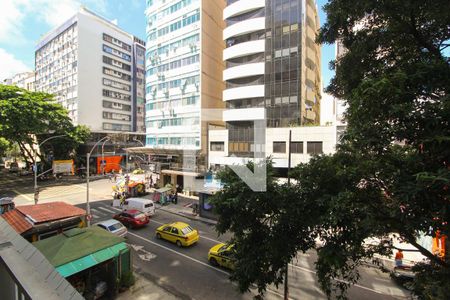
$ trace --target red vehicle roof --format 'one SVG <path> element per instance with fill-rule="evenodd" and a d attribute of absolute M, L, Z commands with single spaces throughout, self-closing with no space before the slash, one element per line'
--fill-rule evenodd
<path fill-rule="evenodd" d="M 30 205 L 18 206 L 16 208 L 19 212 L 31 219 L 35 224 L 45 222 L 51 221 L 78 216 L 82 216 L 86 214 L 85 210 L 74 206 L 64 202 L 49 202 L 51 203 L 46 203 L 34 205 Z"/>
<path fill-rule="evenodd" d="M 134 215 L 135 215 L 143 213 L 143 212 L 140 211 L 135 209 L 131 209 L 123 211 L 127 213 L 129 214 Z"/>

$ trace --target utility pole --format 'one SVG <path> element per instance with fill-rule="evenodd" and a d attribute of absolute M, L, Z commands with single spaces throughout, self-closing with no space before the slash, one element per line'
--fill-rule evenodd
<path fill-rule="evenodd" d="M 105 141 L 105 142 L 109 140 L 109 136 L 106 136 L 101 139 L 95 143 L 91 150 L 91 151 L 86 154 L 86 161 L 87 168 L 86 181 L 86 214 L 87 212 L 86 219 L 87 227 L 90 227 L 91 223 L 91 218 L 92 218 L 91 214 L 89 198 L 89 190 L 90 170 L 90 157 L 92 153 L 95 148 L 100 142 Z"/>
<path fill-rule="evenodd" d="M 39 144 L 38 144 L 36 149 L 34 151 L 34 200 L 35 204 L 37 204 L 39 199 L 39 191 L 37 181 L 38 176 L 37 161 L 37 151 L 39 151 L 40 147 L 46 142 L 53 139 L 62 137 L 66 137 L 67 135 L 63 134 L 65 135 L 59 135 L 50 137 L 46 139 Z M 39 175 L 46 173 L 44 172 Z"/>
<path fill-rule="evenodd" d="M 291 144 L 292 132 L 293 131 L 289 130 L 289 134 L 288 151 L 288 172 L 287 177 L 288 187 L 290 187 L 290 178 L 291 158 Z M 287 262 L 285 266 L 284 293 L 284 299 L 287 300 L 289 299 L 288 277 L 288 264 Z"/>

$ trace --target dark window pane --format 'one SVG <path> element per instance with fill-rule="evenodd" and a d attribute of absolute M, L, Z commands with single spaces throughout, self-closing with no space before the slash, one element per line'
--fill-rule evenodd
<path fill-rule="evenodd" d="M 273 142 L 273 153 L 286 153 L 286 142 Z"/>
<path fill-rule="evenodd" d="M 291 153 L 303 153 L 303 142 L 291 142 Z"/>
<path fill-rule="evenodd" d="M 323 153 L 323 143 L 321 142 L 307 142 L 307 153 L 310 154 L 319 154 Z"/>
<path fill-rule="evenodd" d="M 224 142 L 211 142 L 210 146 L 210 150 L 213 151 L 224 151 Z"/>

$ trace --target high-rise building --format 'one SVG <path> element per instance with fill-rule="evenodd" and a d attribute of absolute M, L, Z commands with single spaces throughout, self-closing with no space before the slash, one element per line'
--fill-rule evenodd
<path fill-rule="evenodd" d="M 207 155 L 207 133 L 208 121 L 203 119 L 201 113 L 203 109 L 225 107 L 221 97 L 224 86 L 222 79 L 224 63 L 221 58 L 225 44 L 221 37 L 225 23 L 222 18 L 222 14 L 226 1 L 198 0 L 148 0 L 146 14 L 147 18 L 146 87 L 146 151 L 154 158 L 160 157 L 164 161 L 171 166 L 178 164 L 179 169 L 198 170 L 197 166 L 205 166 L 201 159 Z"/>
<path fill-rule="evenodd" d="M 227 64 L 222 76 L 226 84 L 222 100 L 228 105 L 222 119 L 226 122 L 226 130 L 214 130 L 209 133 L 210 148 L 209 165 L 214 166 L 241 163 L 255 157 L 255 153 L 263 152 L 265 156 L 272 155 L 276 168 L 287 168 L 287 154 L 290 147 L 293 154 L 293 165 L 307 160 L 311 154 L 331 152 L 334 148 L 335 134 L 331 127 L 320 127 L 321 77 L 321 48 L 315 41 L 316 35 L 320 27 L 317 6 L 314 0 L 227 0 L 227 6 L 223 12 L 223 17 L 226 22 L 226 27 L 223 32 L 223 38 L 226 43 L 226 48 L 223 52 L 223 59 Z M 265 127 L 265 135 L 260 141 L 255 141 L 255 127 Z M 288 145 L 289 130 L 292 130 L 292 144 Z"/>
<path fill-rule="evenodd" d="M 55 94 L 55 99 L 69 111 L 69 115 L 75 124 L 87 125 L 93 132 L 142 132 L 144 128 L 143 117 L 144 79 L 145 66 L 144 53 L 145 42 L 126 32 L 108 20 L 82 7 L 75 15 L 40 39 L 35 49 L 36 90 Z"/>

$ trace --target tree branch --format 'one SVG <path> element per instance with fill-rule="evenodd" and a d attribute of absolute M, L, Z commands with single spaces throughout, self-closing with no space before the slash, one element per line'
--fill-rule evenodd
<path fill-rule="evenodd" d="M 404 234 L 405 237 L 408 242 L 419 250 L 421 254 L 422 254 L 428 258 L 433 262 L 445 268 L 449 268 L 450 266 L 443 260 L 436 256 L 416 242 L 416 240 L 414 236 L 410 234 Z"/>

